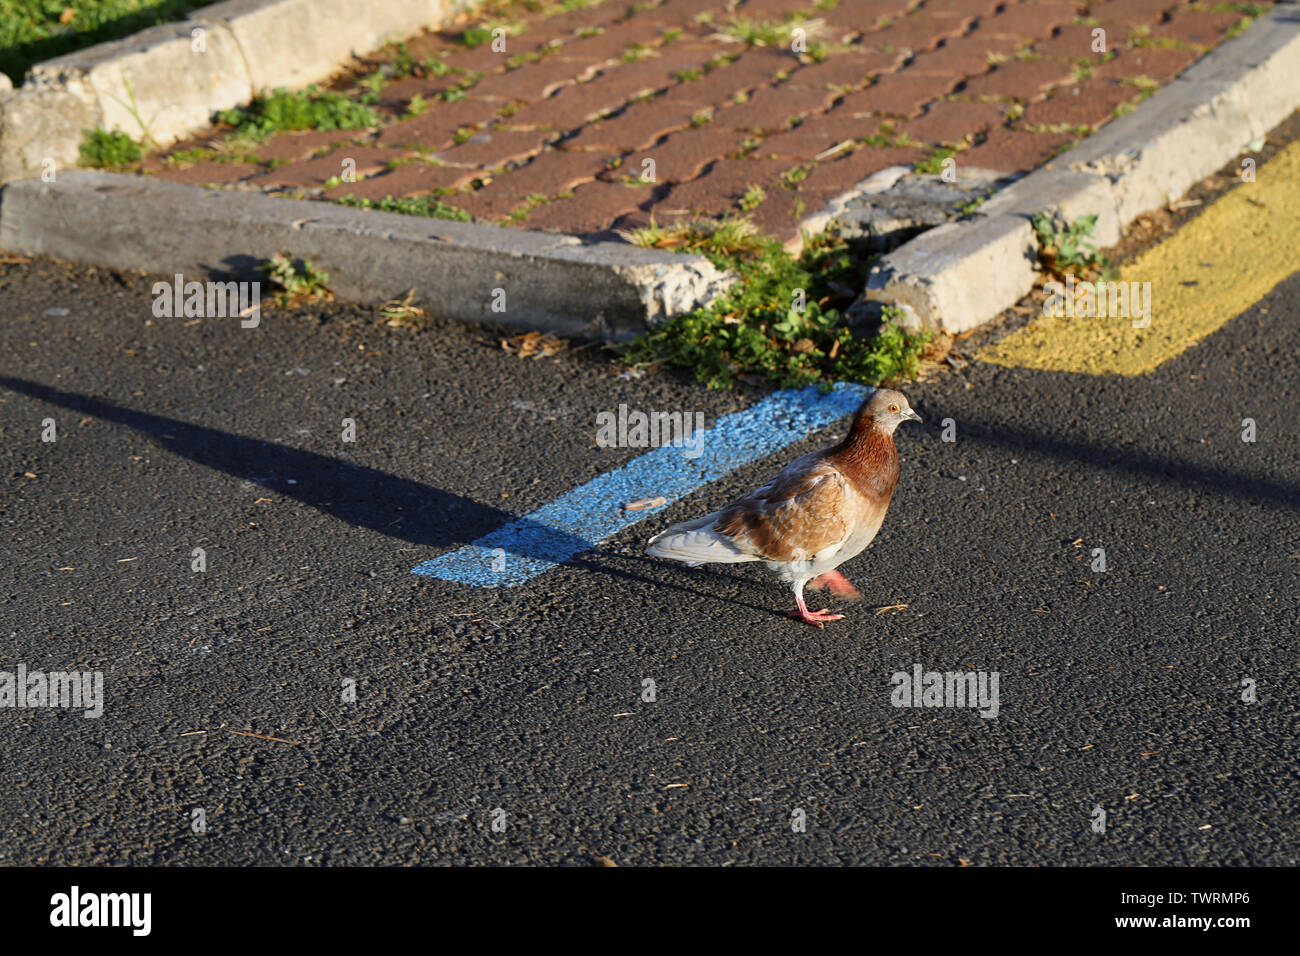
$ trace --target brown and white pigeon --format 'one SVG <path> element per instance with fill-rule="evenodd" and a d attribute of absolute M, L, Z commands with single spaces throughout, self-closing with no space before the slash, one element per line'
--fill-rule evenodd
<path fill-rule="evenodd" d="M 832 447 L 797 458 L 768 483 L 717 511 L 695 520 L 676 524 L 648 541 L 647 554 L 696 566 L 707 563 L 763 562 L 792 587 L 798 608 L 789 615 L 820 628 L 844 615 L 808 611 L 802 592 L 806 585 L 852 600 L 860 597 L 858 590 L 835 568 L 862 552 L 875 539 L 900 476 L 899 461 L 892 434 L 902 421 L 921 421 L 902 392 L 877 388 L 861 405 L 844 440 Z"/>

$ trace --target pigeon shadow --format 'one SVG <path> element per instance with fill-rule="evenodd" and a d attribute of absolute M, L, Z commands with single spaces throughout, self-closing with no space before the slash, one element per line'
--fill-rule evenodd
<path fill-rule="evenodd" d="M 26 380 L 0 376 L 0 386 L 45 402 L 135 430 L 171 452 L 209 468 L 246 480 L 356 526 L 423 547 L 442 548 L 470 543 L 508 521 L 520 522 L 526 519 L 422 483 L 335 458 L 120 406 L 100 399 L 63 391 Z M 591 550 L 596 544 L 537 524 L 537 540 L 553 547 L 563 544 L 575 552 Z"/>

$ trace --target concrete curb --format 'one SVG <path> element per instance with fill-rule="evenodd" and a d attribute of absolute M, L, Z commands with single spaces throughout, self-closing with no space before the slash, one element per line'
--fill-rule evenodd
<path fill-rule="evenodd" d="M 215 274 L 241 279 L 259 279 L 258 265 L 279 251 L 310 260 L 329 274 L 329 288 L 344 299 L 377 304 L 417 289 L 413 302 L 443 316 L 591 338 L 625 339 L 660 321 L 712 299 L 734 280 L 703 258 L 611 242 L 585 243 L 575 237 L 356 209 L 317 201 L 284 199 L 163 182 L 135 176 L 69 169 L 49 183 L 32 178 L 8 184 L 0 195 L 0 248 L 13 252 L 52 256 L 114 268 L 183 274 L 188 279 Z"/>
<path fill-rule="evenodd" d="M 76 164 L 83 128 L 99 126 L 164 146 L 208 126 L 215 112 L 247 103 L 256 92 L 281 86 L 296 88 L 326 78 L 345 65 L 354 54 L 364 54 L 443 22 L 446 17 L 474 5 L 443 0 L 394 0 L 358 5 L 351 0 L 228 0 L 193 11 L 186 20 L 146 29 L 123 39 L 93 46 L 34 65 L 20 89 L 0 92 L 0 184 L 44 172 L 49 160 L 61 168 Z M 28 117 L 35 112 L 42 116 L 39 156 L 34 152 Z"/>
<path fill-rule="evenodd" d="M 907 325 L 958 333 L 986 324 L 1031 291 L 1036 278 L 1037 245 L 1029 219 L 1039 211 L 1058 210 L 1070 220 L 1089 214 L 1099 217 L 1095 237 L 1100 246 L 1113 245 L 1138 216 L 1169 203 L 1239 154 L 1244 145 L 1264 135 L 1300 105 L 1300 7 L 1283 3 L 1255 22 L 1247 31 L 1218 47 L 1128 115 L 1111 122 L 1055 162 L 1027 176 L 991 198 L 972 218 L 934 228 L 885 256 L 872 271 L 856 310 L 876 311 L 883 303 L 901 307 Z"/>

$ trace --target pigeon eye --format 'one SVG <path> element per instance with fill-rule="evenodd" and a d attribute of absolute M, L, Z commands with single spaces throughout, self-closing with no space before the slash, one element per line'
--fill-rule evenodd
<path fill-rule="evenodd" d="M 899 410 L 899 406 L 896 404 L 891 404 L 889 407 L 889 411 L 892 413 L 897 413 Z"/>

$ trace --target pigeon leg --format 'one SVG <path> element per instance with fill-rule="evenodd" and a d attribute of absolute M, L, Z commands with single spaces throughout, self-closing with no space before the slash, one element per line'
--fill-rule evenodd
<path fill-rule="evenodd" d="M 863 597 L 858 590 L 846 577 L 836 570 L 832 570 L 819 575 L 808 582 L 808 586 L 818 590 L 828 588 L 834 596 L 847 600 L 859 600 Z"/>
<path fill-rule="evenodd" d="M 828 609 L 816 612 L 809 612 L 803 597 L 804 581 L 796 581 L 793 588 L 798 608 L 797 611 L 788 612 L 788 616 L 822 629 L 825 622 L 840 620 L 845 615 L 835 614 L 830 614 Z"/>

